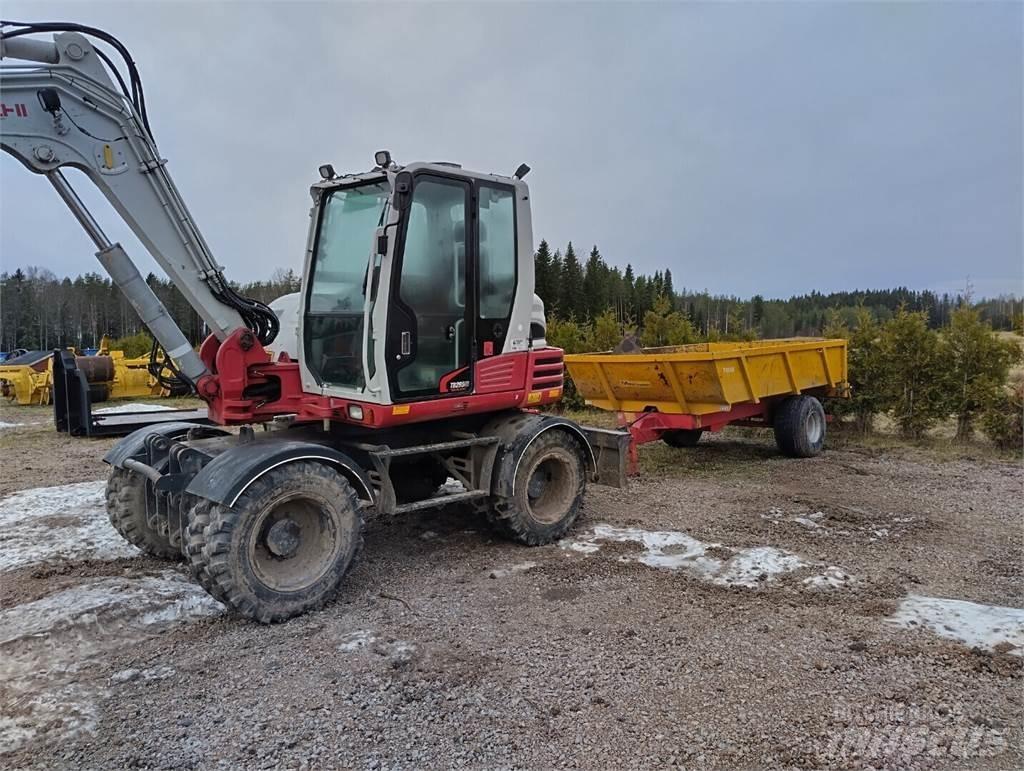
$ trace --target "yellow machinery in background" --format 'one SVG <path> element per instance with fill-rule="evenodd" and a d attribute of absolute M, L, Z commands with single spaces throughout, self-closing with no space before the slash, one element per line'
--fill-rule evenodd
<path fill-rule="evenodd" d="M 149 371 L 150 355 L 128 359 L 121 350 L 109 350 L 109 340 L 104 336 L 98 354 L 91 356 L 76 356 L 76 363 L 89 382 L 90 399 L 94 403 L 115 399 L 160 397 L 171 395 Z M 28 351 L 0 364 L 0 395 L 20 405 L 46 405 L 52 401 L 53 385 L 52 368 L 53 354 L 49 351 Z"/>

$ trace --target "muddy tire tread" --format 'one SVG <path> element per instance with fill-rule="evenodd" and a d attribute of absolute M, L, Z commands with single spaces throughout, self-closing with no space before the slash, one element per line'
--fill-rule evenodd
<path fill-rule="evenodd" d="M 529 546 L 547 545 L 561 539 L 581 515 L 583 510 L 583 494 L 586 484 L 586 461 L 576 439 L 564 431 L 553 430 L 540 435 L 527 451 L 540 452 L 546 447 L 554 445 L 571 446 L 580 458 L 582 470 L 575 499 L 568 515 L 560 520 L 556 528 L 546 528 L 547 532 L 538 531 L 533 522 L 522 510 L 517 499 L 495 494 L 485 500 L 475 504 L 476 511 L 484 516 L 495 532 L 501 536 Z"/>
<path fill-rule="evenodd" d="M 318 610 L 334 598 L 343 583 L 340 579 L 349 572 L 357 561 L 363 545 L 363 513 L 361 504 L 351 484 L 330 469 L 315 463 L 303 463 L 301 473 L 323 476 L 343 483 L 348 504 L 356 514 L 355 544 L 351 559 L 335 585 L 299 612 L 260 605 L 233 581 L 231 567 L 232 534 L 240 519 L 242 506 L 234 507 L 207 501 L 193 508 L 195 515 L 194 526 L 190 527 L 189 560 L 195 567 L 196 580 L 216 599 L 241 616 L 267 624 L 280 622 L 293 617 Z M 276 486 L 282 477 L 295 474 L 298 470 L 293 466 L 269 473 L 257 481 L 238 501 L 244 505 L 247 497 L 257 497 L 264 490 Z"/>
<path fill-rule="evenodd" d="M 106 507 L 109 520 L 114 529 L 129 543 L 135 546 L 147 555 L 168 560 L 182 560 L 181 550 L 172 546 L 168 536 L 161 534 L 149 527 L 146 521 L 146 498 L 145 479 L 127 470 L 114 467 L 111 471 L 107 484 L 105 494 Z"/>

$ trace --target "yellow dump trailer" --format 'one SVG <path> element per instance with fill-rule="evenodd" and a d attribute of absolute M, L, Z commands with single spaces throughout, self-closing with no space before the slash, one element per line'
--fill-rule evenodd
<path fill-rule="evenodd" d="M 594 353 L 565 355 L 566 366 L 578 392 L 592 406 L 620 413 L 620 422 L 630 428 L 635 444 L 661 439 L 673 446 L 693 446 L 704 431 L 717 431 L 729 423 L 774 427 L 778 445 L 786 454 L 805 457 L 818 454 L 824 442 L 826 419 L 820 400 L 825 397 L 848 397 L 847 342 L 840 339 L 794 338 L 744 342 L 710 343 L 642 350 L 631 353 Z"/>

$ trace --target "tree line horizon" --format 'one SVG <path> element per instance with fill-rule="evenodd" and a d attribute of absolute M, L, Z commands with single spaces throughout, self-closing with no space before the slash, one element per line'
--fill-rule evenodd
<path fill-rule="evenodd" d="M 553 252 L 547 240 L 541 240 L 535 255 L 536 292 L 544 302 L 549 323 L 593 324 L 602 316 L 614 320 L 620 329 L 641 332 L 646 324 L 668 317 L 670 324 L 685 324 L 687 339 L 748 339 L 819 335 L 837 317 L 853 324 L 862 308 L 880 323 L 889 320 L 902 308 L 926 314 L 928 326 L 934 330 L 949 325 L 953 311 L 969 303 L 995 331 L 1019 329 L 1024 300 L 1011 295 L 974 300 L 969 292 L 941 293 L 904 287 L 805 293 L 784 298 L 768 298 L 758 294 L 748 298 L 677 287 L 670 267 L 650 274 L 636 273 L 630 262 L 624 268 L 606 263 L 596 244 L 582 262 L 572 242 Z M 60 278 L 44 267 L 30 266 L 0 273 L 0 350 L 96 347 L 104 334 L 112 338 L 130 337 L 146 331 L 132 308 L 110 279 L 94 271 Z M 150 273 L 146 279 L 193 345 L 205 338 L 205 327 L 199 317 L 169 280 Z M 268 280 L 234 284 L 242 294 L 266 302 L 299 289 L 300 277 L 293 269 L 277 268 Z"/>

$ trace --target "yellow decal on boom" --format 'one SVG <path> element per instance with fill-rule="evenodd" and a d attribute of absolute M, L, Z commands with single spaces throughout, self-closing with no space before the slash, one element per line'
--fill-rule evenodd
<path fill-rule="evenodd" d="M 107 169 L 113 169 L 114 165 L 114 158 L 111 146 L 109 144 L 105 144 L 103 147 L 104 164 Z"/>

